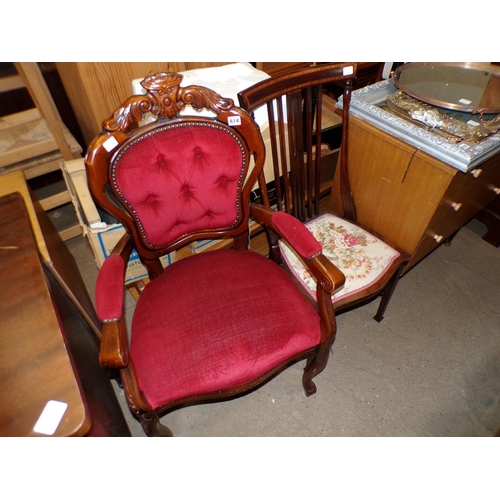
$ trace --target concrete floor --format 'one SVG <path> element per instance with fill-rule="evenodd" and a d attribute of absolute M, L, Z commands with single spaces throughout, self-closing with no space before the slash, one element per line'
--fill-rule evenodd
<path fill-rule="evenodd" d="M 315 380 L 319 391 L 309 399 L 304 395 L 301 384 L 302 364 L 297 364 L 250 394 L 228 402 L 207 404 L 178 410 L 161 419 L 179 436 L 495 436 L 500 426 L 500 250 L 483 241 L 484 226 L 474 220 L 460 231 L 450 246 L 441 246 L 402 278 L 381 324 L 373 320 L 378 300 L 338 317 L 338 334 L 328 366 Z M 92 296 L 97 270 L 88 243 L 81 237 L 68 241 Z M 120 389 L 115 387 L 133 436 L 144 436 L 141 426 L 130 416 Z M 133 311 L 134 300 L 128 296 L 126 300 L 129 321 Z"/>

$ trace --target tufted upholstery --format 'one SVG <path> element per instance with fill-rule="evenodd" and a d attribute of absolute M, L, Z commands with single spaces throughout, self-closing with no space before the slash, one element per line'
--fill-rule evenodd
<path fill-rule="evenodd" d="M 162 246 L 189 232 L 210 228 L 214 229 L 231 226 L 239 219 L 238 191 L 240 187 L 247 162 L 237 136 L 224 127 L 185 121 L 182 125 L 168 125 L 143 134 L 121 151 L 111 166 L 111 174 L 117 194 L 129 208 L 142 228 L 147 247 Z"/>

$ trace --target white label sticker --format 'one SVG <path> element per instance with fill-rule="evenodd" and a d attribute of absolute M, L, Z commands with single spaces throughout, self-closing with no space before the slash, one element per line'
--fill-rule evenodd
<path fill-rule="evenodd" d="M 345 76 L 352 75 L 353 73 L 353 66 L 347 66 L 343 68 L 343 75 Z"/>
<path fill-rule="evenodd" d="M 241 117 L 239 116 L 232 116 L 228 117 L 228 123 L 230 126 L 234 126 L 241 125 Z"/>
<path fill-rule="evenodd" d="M 33 429 L 35 432 L 47 435 L 53 435 L 62 419 L 68 405 L 67 403 L 53 400 L 50 400 L 46 405 Z"/>
<path fill-rule="evenodd" d="M 472 101 L 469 100 L 464 98 L 460 98 L 462 99 L 459 99 L 459 103 L 462 104 L 467 105 L 471 104 Z"/>
<path fill-rule="evenodd" d="M 117 140 L 112 136 L 113 137 L 108 138 L 103 144 L 104 148 L 109 152 L 113 150 L 118 144 Z"/>
<path fill-rule="evenodd" d="M 468 122 L 467 120 L 467 124 L 471 126 L 477 126 L 481 125 L 477 122 L 473 120 L 469 120 Z"/>

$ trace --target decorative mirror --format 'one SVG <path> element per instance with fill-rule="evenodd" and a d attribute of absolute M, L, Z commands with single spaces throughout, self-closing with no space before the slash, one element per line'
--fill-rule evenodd
<path fill-rule="evenodd" d="M 407 63 L 397 68 L 392 78 L 392 82 L 400 90 L 387 97 L 387 106 L 393 113 L 411 120 L 427 129 L 442 135 L 448 140 L 455 142 L 468 141 L 473 143 L 482 141 L 500 130 L 500 67 L 483 63 Z"/>
<path fill-rule="evenodd" d="M 428 104 L 458 111 L 478 113 L 500 113 L 500 67 L 483 63 L 409 63 L 398 67 L 395 72 L 393 79 L 394 85 L 409 95 Z"/>

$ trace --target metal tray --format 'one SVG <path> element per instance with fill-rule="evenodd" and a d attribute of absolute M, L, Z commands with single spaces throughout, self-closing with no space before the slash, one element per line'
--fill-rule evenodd
<path fill-rule="evenodd" d="M 397 87 L 389 80 L 385 80 L 352 92 L 350 114 L 361 119 L 387 133 L 415 147 L 457 169 L 464 172 L 468 172 L 489 158 L 500 152 L 500 132 L 493 135 L 479 143 L 471 143 L 464 141 L 458 143 L 448 140 L 438 133 L 428 130 L 394 114 L 386 106 L 386 97 L 398 91 Z M 342 109 L 342 95 L 337 104 L 338 108 Z"/>

